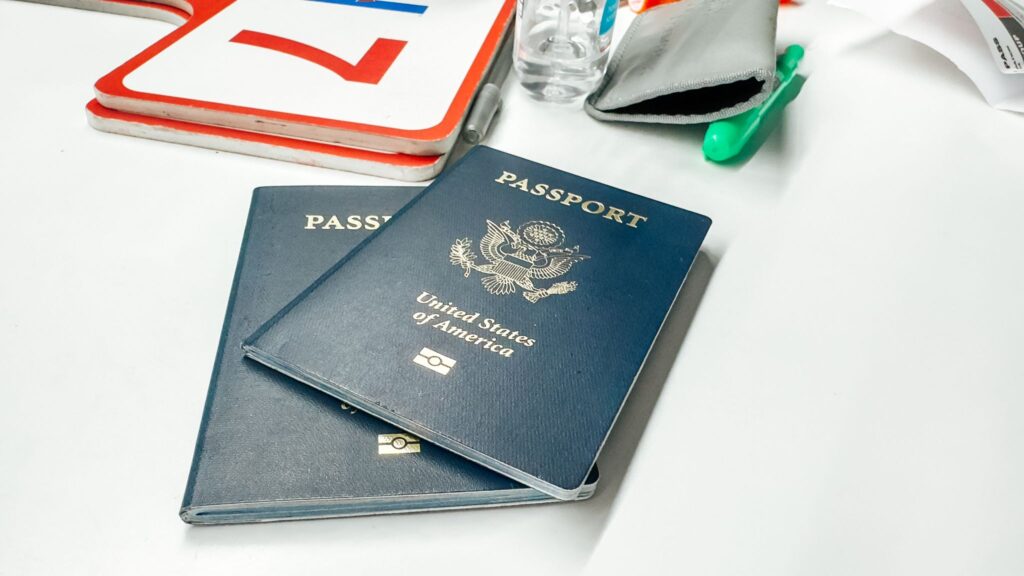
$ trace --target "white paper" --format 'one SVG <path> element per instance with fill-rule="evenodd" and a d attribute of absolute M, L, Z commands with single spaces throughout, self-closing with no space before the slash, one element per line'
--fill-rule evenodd
<path fill-rule="evenodd" d="M 1024 75 L 1004 75 L 994 65 L 987 45 L 975 22 L 959 0 L 906 0 L 898 2 L 891 0 L 830 0 L 831 4 L 858 12 L 887 26 L 896 33 L 912 39 L 932 48 L 950 60 L 968 76 L 981 92 L 987 102 L 995 108 L 1017 112 L 1024 112 Z"/>

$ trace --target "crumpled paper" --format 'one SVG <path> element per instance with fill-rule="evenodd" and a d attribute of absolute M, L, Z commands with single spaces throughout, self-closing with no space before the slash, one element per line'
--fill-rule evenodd
<path fill-rule="evenodd" d="M 1024 75 L 1011 75 L 1001 73 L 995 64 L 983 37 L 966 8 L 957 0 L 830 0 L 830 4 L 856 11 L 888 27 L 896 33 L 921 43 L 935 50 L 947 58 L 963 71 L 977 87 L 990 105 L 998 109 L 1024 113 Z"/>

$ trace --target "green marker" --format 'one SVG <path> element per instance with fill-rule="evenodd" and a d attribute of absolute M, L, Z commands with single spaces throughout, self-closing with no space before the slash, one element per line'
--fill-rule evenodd
<path fill-rule="evenodd" d="M 780 96 L 794 79 L 797 67 L 804 54 L 803 48 L 798 45 L 790 45 L 778 59 L 776 74 L 779 81 L 777 87 L 761 105 L 736 116 L 711 123 L 706 131 L 703 147 L 704 154 L 710 161 L 723 162 L 732 158 L 740 153 L 756 132 L 765 116 L 775 108 Z M 786 103 L 781 100 L 780 107 Z"/>

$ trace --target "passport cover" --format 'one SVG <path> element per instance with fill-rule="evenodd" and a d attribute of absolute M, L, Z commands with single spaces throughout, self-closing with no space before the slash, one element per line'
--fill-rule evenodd
<path fill-rule="evenodd" d="M 241 340 L 264 322 L 422 189 L 406 187 L 279 187 L 255 189 L 181 512 L 182 520 L 196 524 L 219 524 L 552 501 L 547 496 L 418 439 L 242 356 Z"/>
<path fill-rule="evenodd" d="M 711 224 L 706 217 L 485 147 L 477 147 L 441 176 L 376 235 L 348 255 L 248 339 L 244 350 L 253 358 L 423 438 L 562 500 L 577 497 L 672 305 Z"/>

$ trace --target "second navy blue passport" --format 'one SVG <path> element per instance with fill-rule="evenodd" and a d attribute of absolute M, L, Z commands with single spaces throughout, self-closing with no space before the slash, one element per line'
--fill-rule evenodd
<path fill-rule="evenodd" d="M 711 223 L 706 217 L 485 147 L 477 147 L 444 174 L 378 233 L 342 261 L 249 338 L 244 349 L 252 358 L 434 443 L 559 499 L 577 498 L 697 254 Z"/>
<path fill-rule="evenodd" d="M 416 195 L 421 188 L 383 187 L 276 187 L 255 190 L 189 478 L 180 515 L 189 524 L 218 524 L 514 504 L 551 500 L 543 494 L 425 442 L 244 357 L 241 341 Z M 357 332 L 343 327 L 350 337 Z"/>

